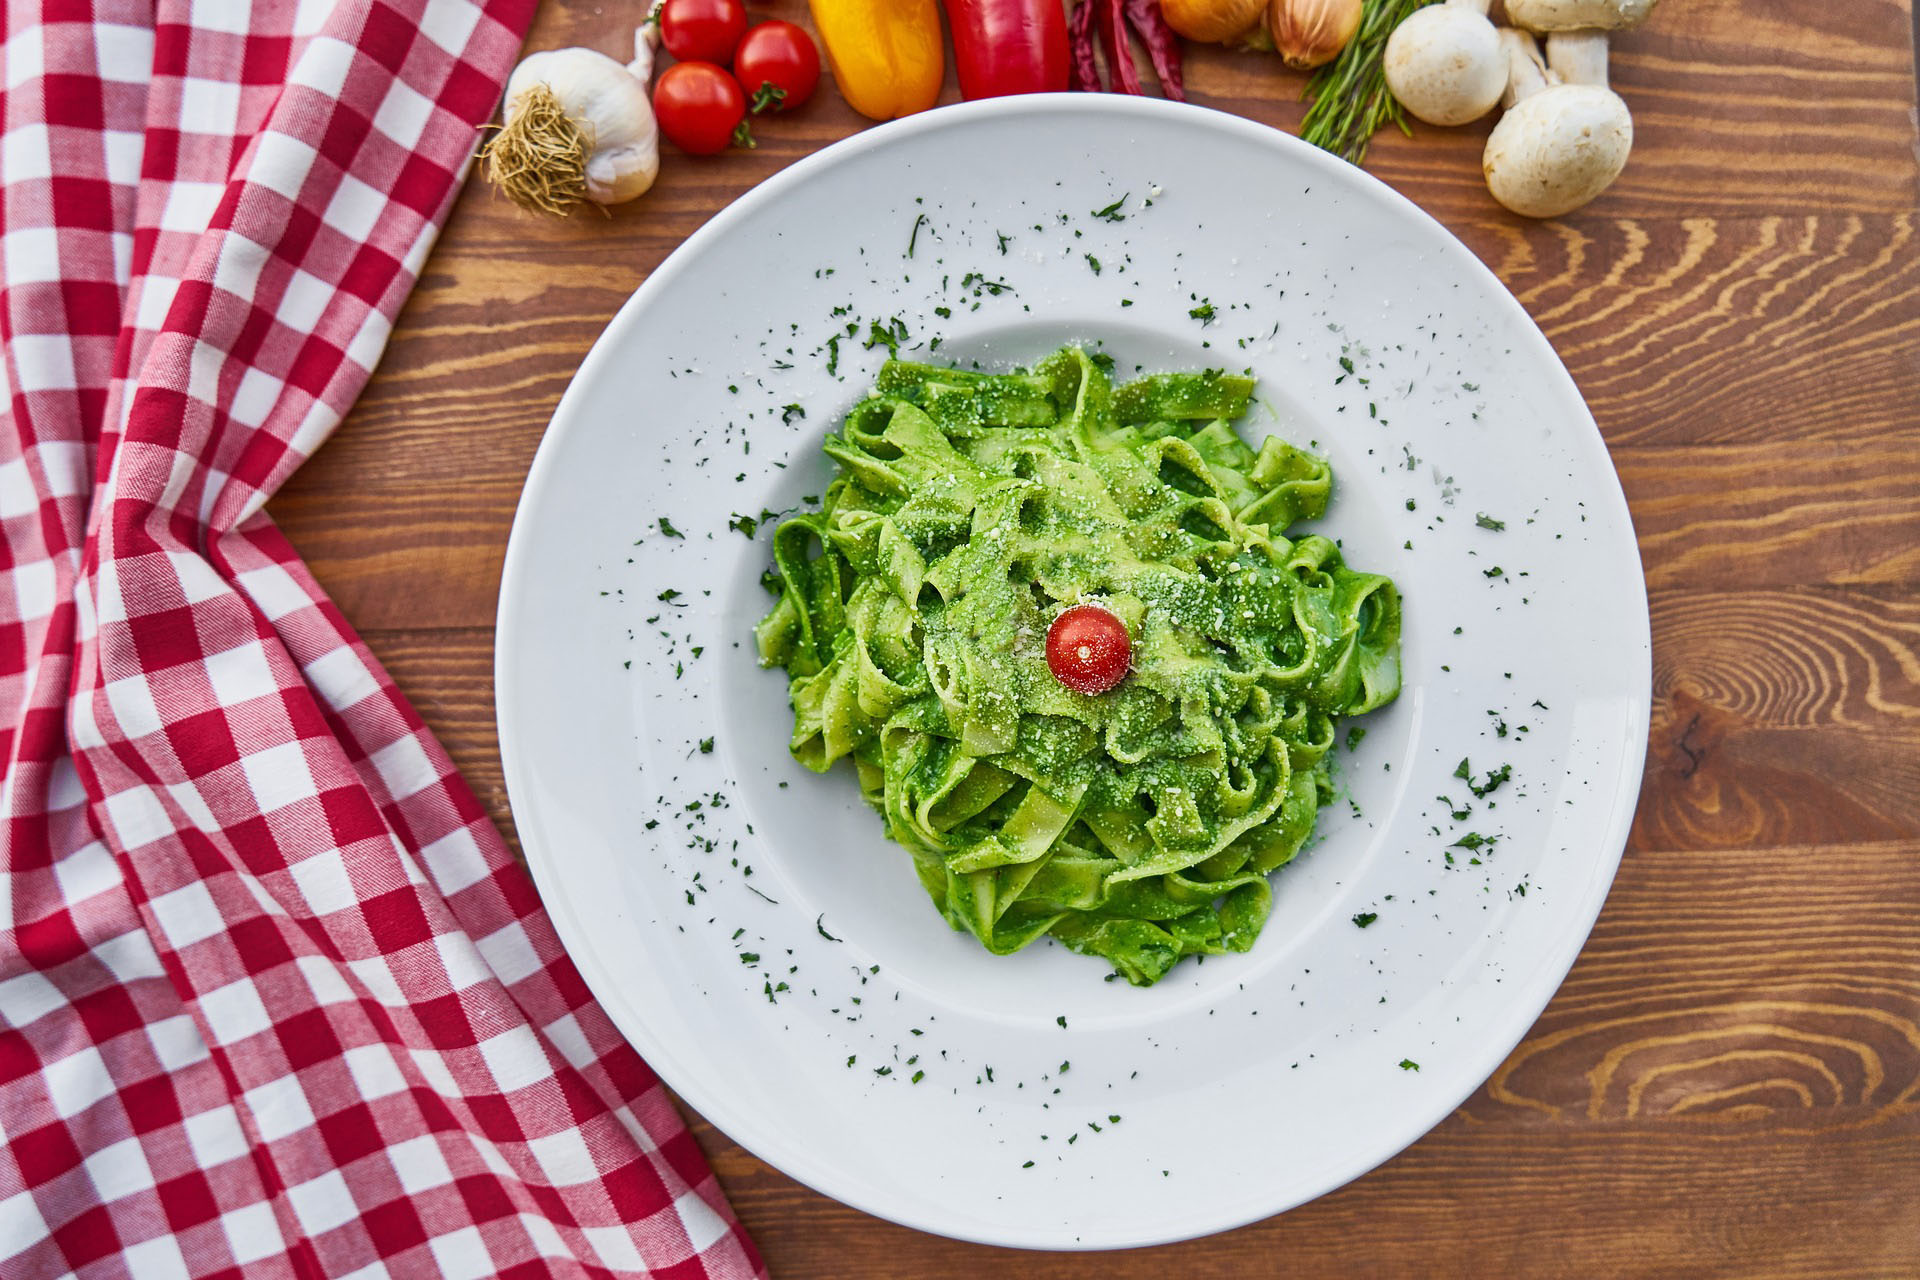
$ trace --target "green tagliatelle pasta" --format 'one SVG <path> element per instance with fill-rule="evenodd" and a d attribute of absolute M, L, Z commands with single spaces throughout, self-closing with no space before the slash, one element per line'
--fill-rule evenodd
<path fill-rule="evenodd" d="M 762 663 L 789 672 L 796 758 L 816 772 L 851 757 L 862 790 L 948 920 L 1002 955 L 1049 934 L 1076 951 L 1103 957 L 1133 984 L 1153 984 L 1183 955 L 1248 950 L 1270 910 L 1269 873 L 1296 855 L 1331 789 L 1326 760 L 1339 717 L 1377 709 L 1399 693 L 1400 599 L 1387 577 L 1350 570 L 1327 537 L 1284 532 L 1325 512 L 1332 481 L 1327 463 L 1269 436 L 1256 453 L 1234 431 L 1254 384 L 1216 371 L 1155 375 L 1114 388 L 1093 358 L 1070 346 L 1028 371 L 996 376 L 891 360 L 824 449 L 840 466 L 819 511 L 786 519 L 773 534 L 777 603 L 756 630 Z M 1085 600 L 1103 604 L 1125 623 L 1133 643 L 1133 668 L 1117 689 L 1089 697 L 1054 679 L 1043 651 L 1047 628 L 1063 608 Z"/>

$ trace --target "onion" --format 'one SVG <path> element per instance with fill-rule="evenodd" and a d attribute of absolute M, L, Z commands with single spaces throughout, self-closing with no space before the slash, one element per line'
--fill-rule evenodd
<path fill-rule="evenodd" d="M 1233 41 L 1258 25 L 1265 0 L 1161 0 L 1161 8 L 1168 25 L 1180 35 L 1197 41 L 1223 43 Z"/>
<path fill-rule="evenodd" d="M 1300 69 L 1317 67 L 1333 60 L 1354 37 L 1362 17 L 1362 0 L 1271 0 L 1266 17 L 1273 42 L 1287 65 Z"/>

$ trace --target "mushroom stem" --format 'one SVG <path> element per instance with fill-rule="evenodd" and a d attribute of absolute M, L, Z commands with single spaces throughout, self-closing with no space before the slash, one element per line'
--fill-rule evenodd
<path fill-rule="evenodd" d="M 1550 34 L 1546 44 L 1546 64 L 1562 83 L 1606 87 L 1608 83 L 1608 35 L 1600 30 L 1569 31 Z"/>
<path fill-rule="evenodd" d="M 1547 70 L 1538 45 L 1530 34 L 1513 28 L 1500 28 L 1498 38 L 1508 69 L 1508 83 L 1501 99 L 1502 109 L 1510 109 L 1520 101 L 1548 87 Z"/>
<path fill-rule="evenodd" d="M 1581 29 L 1619 30 L 1639 25 L 1655 7 L 1657 0 L 1506 0 L 1505 7 L 1509 22 L 1515 26 L 1541 33 Z"/>
<path fill-rule="evenodd" d="M 1610 185 L 1626 164 L 1632 143 L 1632 122 L 1626 103 L 1605 84 L 1606 56 L 1604 33 L 1581 34 L 1568 41 L 1557 34 L 1550 39 L 1545 64 L 1533 38 L 1505 30 L 1500 34 L 1509 64 L 1508 111 L 1489 136 L 1483 156 L 1483 169 L 1491 193 L 1504 207 L 1528 217 L 1555 217 L 1581 207 Z"/>

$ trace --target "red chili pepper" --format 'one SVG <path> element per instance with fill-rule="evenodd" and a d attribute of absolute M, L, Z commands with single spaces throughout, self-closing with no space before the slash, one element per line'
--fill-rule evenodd
<path fill-rule="evenodd" d="M 1165 96 L 1175 101 L 1185 101 L 1178 37 L 1167 23 L 1159 0 L 1125 0 L 1125 11 L 1129 21 L 1146 47 Z"/>
<path fill-rule="evenodd" d="M 1113 90 L 1141 96 L 1144 91 L 1133 62 L 1124 8 L 1125 0 L 1099 0 L 1097 18 Z"/>
<path fill-rule="evenodd" d="M 1140 95 L 1145 93 L 1132 57 L 1129 39 L 1130 29 L 1146 47 L 1166 98 L 1185 102 L 1178 37 L 1166 22 L 1159 0 L 1081 0 L 1073 10 L 1068 36 L 1073 89 L 1084 91 L 1102 90 L 1094 46 L 1096 25 L 1107 65 L 1111 91 Z"/>
<path fill-rule="evenodd" d="M 1064 90 L 1068 87 L 1068 44 L 1066 19 L 1058 0 L 945 0 L 962 94 L 967 99 Z"/>
<path fill-rule="evenodd" d="M 1095 0 L 1084 0 L 1073 9 L 1070 32 L 1071 74 L 1071 86 L 1075 91 L 1096 92 L 1102 88 L 1099 76 L 1094 41 L 1094 24 L 1097 4 Z"/>

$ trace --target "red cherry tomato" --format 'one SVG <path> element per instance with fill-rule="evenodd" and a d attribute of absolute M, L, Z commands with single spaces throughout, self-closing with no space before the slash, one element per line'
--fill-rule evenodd
<path fill-rule="evenodd" d="M 666 0 L 660 18 L 662 43 L 675 58 L 683 62 L 703 61 L 727 65 L 747 26 L 747 16 L 741 0 Z"/>
<path fill-rule="evenodd" d="M 805 102 L 813 93 L 819 79 L 821 66 L 818 50 L 805 30 L 790 22 L 775 20 L 756 25 L 743 37 L 734 53 L 733 72 L 754 110 L 787 111 Z"/>
<path fill-rule="evenodd" d="M 1050 672 L 1066 687 L 1085 694 L 1101 694 L 1114 688 L 1124 680 L 1131 665 L 1131 642 L 1124 623 L 1109 610 L 1093 604 L 1080 604 L 1063 611 L 1050 626 L 1045 647 Z"/>
<path fill-rule="evenodd" d="M 653 92 L 653 108 L 662 134 L 689 154 L 706 155 L 723 152 L 733 140 L 746 114 L 746 102 L 738 84 L 727 71 L 709 62 L 691 61 L 672 64 L 660 75 Z"/>

